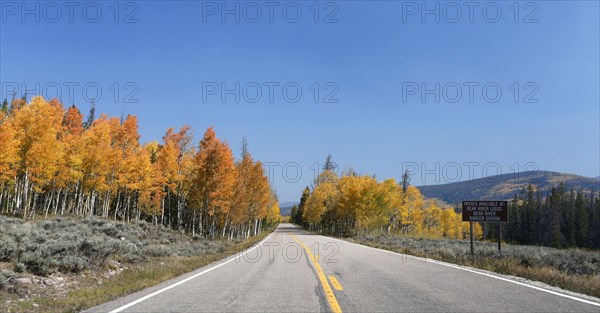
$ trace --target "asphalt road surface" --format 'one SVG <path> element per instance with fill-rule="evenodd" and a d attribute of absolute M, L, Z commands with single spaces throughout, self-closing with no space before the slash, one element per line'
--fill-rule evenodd
<path fill-rule="evenodd" d="M 281 224 L 276 231 L 255 247 L 172 280 L 91 309 L 88 312 L 321 312 L 544 312 L 600 312 L 600 304 L 591 300 L 525 284 L 490 274 L 371 248 L 305 232 L 290 224 Z"/>

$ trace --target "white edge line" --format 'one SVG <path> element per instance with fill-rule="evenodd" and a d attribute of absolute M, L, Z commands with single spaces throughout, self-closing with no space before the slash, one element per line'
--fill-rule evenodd
<path fill-rule="evenodd" d="M 224 262 L 187 278 L 168 286 L 154 292 L 138 299 L 116 309 L 109 312 L 112 313 L 117 313 L 142 302 L 163 292 L 173 288 L 193 279 L 211 271 L 220 267 L 252 251 L 257 248 L 273 235 L 275 232 L 275 230 L 264 239 L 253 247 L 247 250 L 243 253 L 238 256 L 235 256 L 228 260 Z"/>
<path fill-rule="evenodd" d="M 432 259 L 419 257 L 406 254 L 403 254 L 392 251 L 381 249 L 360 244 L 336 238 L 319 235 L 328 239 L 332 239 L 336 240 L 353 245 L 365 248 L 388 253 L 403 256 L 405 256 L 419 260 L 425 261 L 429 261 L 432 263 L 466 271 L 485 276 L 516 284 L 534 289 L 562 297 L 577 301 L 596 306 L 600 307 L 600 303 L 580 298 L 562 293 L 539 287 L 521 282 L 498 276 L 483 272 L 480 271 L 474 268 L 470 268 L 465 266 L 461 266 L 445 262 Z"/>

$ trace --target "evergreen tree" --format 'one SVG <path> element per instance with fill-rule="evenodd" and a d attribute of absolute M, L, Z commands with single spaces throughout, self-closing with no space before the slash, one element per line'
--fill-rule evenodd
<path fill-rule="evenodd" d="M 291 209 L 290 218 L 290 222 L 295 223 L 296 223 L 295 220 L 296 222 L 298 211 L 298 206 L 295 204 L 294 204 Z"/>
<path fill-rule="evenodd" d="M 565 237 L 567 246 L 572 247 L 576 245 L 575 212 L 575 192 L 571 189 L 565 201 L 563 208 L 563 233 Z"/>
<path fill-rule="evenodd" d="M 91 105 L 90 112 L 85 123 L 85 124 L 84 128 L 87 129 L 91 127 L 95 119 L 95 104 L 94 100 L 92 100 Z"/>
<path fill-rule="evenodd" d="M 562 212 L 563 211 L 562 207 L 564 203 L 564 193 L 565 195 L 564 185 L 561 183 L 558 188 L 554 187 L 551 190 L 549 198 L 549 205 L 548 209 L 550 214 L 549 219 L 549 227 L 550 235 L 548 244 L 553 247 L 560 248 L 565 246 L 565 238 L 562 232 L 561 222 L 563 217 Z"/>
<path fill-rule="evenodd" d="M 7 99 L 4 99 L 0 108 L 0 112 L 1 111 L 6 114 L 8 113 L 9 109 L 9 105 Z"/>
<path fill-rule="evenodd" d="M 579 247 L 589 247 L 589 236 L 588 231 L 589 225 L 587 205 L 586 205 L 583 194 L 579 190 L 576 195 L 575 204 L 575 218 L 576 240 L 575 245 Z"/>
<path fill-rule="evenodd" d="M 508 210 L 508 223 L 506 228 L 507 234 L 507 238 L 510 242 L 517 243 L 520 241 L 519 232 L 520 227 L 519 220 L 520 219 L 519 214 L 519 206 L 518 204 L 519 200 L 517 194 L 515 194 L 509 206 Z"/>
<path fill-rule="evenodd" d="M 600 249 L 600 197 L 595 197 L 591 202 L 590 208 L 592 212 L 592 216 L 591 229 L 593 230 L 592 235 L 592 246 L 597 249 Z"/>
<path fill-rule="evenodd" d="M 336 166 L 332 159 L 332 154 L 328 154 L 326 158 L 325 162 L 323 166 L 323 171 L 335 171 L 335 168 Z"/>
<path fill-rule="evenodd" d="M 300 225 L 304 225 L 303 217 L 305 206 L 309 196 L 310 196 L 310 190 L 308 186 L 303 190 L 303 192 L 300 201 L 298 205 L 296 217 L 294 221 L 292 221 L 296 224 Z"/>
<path fill-rule="evenodd" d="M 406 170 L 403 175 L 402 178 L 402 191 L 406 193 L 407 189 L 408 188 L 410 179 L 408 174 L 408 170 Z"/>
<path fill-rule="evenodd" d="M 523 225 L 522 227 L 523 233 L 521 234 L 524 244 L 530 244 L 534 243 L 534 230 L 533 219 L 535 208 L 535 193 L 534 188 L 532 184 L 528 184 L 524 200 L 523 207 L 523 214 L 522 221 Z"/>
<path fill-rule="evenodd" d="M 543 227 L 542 223 L 543 219 L 543 199 L 541 189 L 536 192 L 535 208 L 534 219 L 534 236 L 535 240 L 533 241 L 537 246 L 542 244 L 543 231 Z"/>

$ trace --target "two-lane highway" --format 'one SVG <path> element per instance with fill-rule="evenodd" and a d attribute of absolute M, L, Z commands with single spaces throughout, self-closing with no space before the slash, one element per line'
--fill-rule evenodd
<path fill-rule="evenodd" d="M 388 252 L 306 232 L 290 224 L 281 224 L 276 231 L 255 247 L 221 261 L 161 284 L 91 309 L 90 312 L 314 312 L 322 311 L 343 312 L 378 312 L 431 311 L 508 312 L 600 312 L 600 304 L 592 300 L 566 295 L 479 272 Z"/>

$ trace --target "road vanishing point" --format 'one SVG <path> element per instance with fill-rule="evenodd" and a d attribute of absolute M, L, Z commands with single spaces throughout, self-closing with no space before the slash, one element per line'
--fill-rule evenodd
<path fill-rule="evenodd" d="M 276 230 L 261 242 L 253 247 L 229 257 L 163 283 L 90 309 L 86 312 L 327 312 L 596 312 L 600 312 L 600 304 L 593 299 L 538 286 L 491 273 L 377 249 L 307 232 L 291 224 L 281 224 Z"/>

